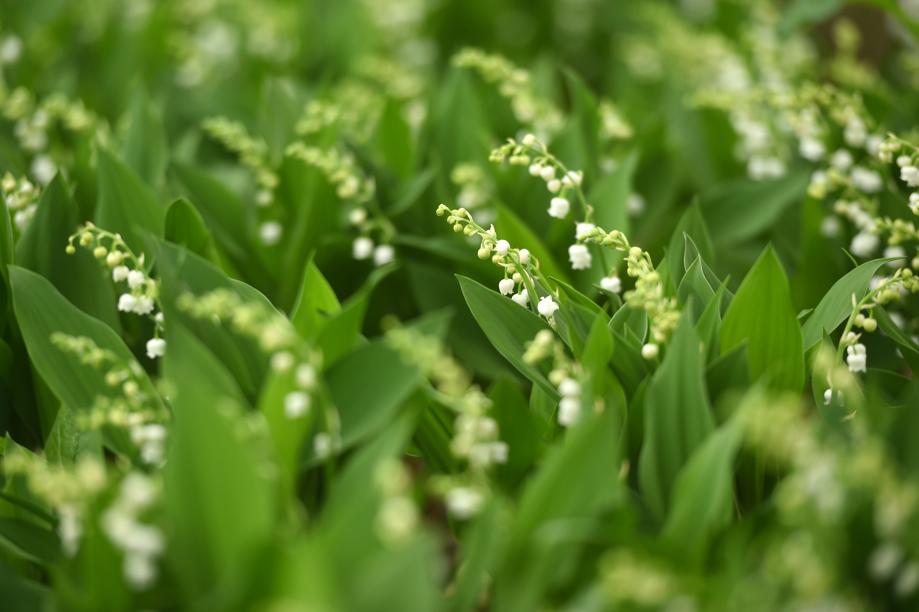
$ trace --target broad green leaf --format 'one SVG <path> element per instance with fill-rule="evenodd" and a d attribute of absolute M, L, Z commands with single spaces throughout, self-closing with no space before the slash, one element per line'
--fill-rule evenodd
<path fill-rule="evenodd" d="M 830 334 L 851 314 L 853 307 L 853 296 L 856 301 L 862 299 L 868 290 L 871 279 L 880 267 L 890 260 L 886 259 L 876 259 L 860 265 L 835 282 L 828 292 L 821 300 L 802 327 L 803 343 L 804 350 L 808 351 L 819 343 L 825 334 Z"/>
<path fill-rule="evenodd" d="M 316 345 L 322 353 L 326 365 L 331 365 L 362 341 L 361 331 L 363 326 L 364 318 L 371 294 L 380 281 L 394 270 L 396 266 L 391 265 L 374 270 L 359 290 L 345 302 L 339 312 L 333 314 L 322 324 L 316 339 Z"/>
<path fill-rule="evenodd" d="M 375 145 L 379 161 L 392 171 L 401 179 L 408 178 L 415 164 L 415 157 L 414 144 L 410 127 L 404 118 L 400 105 L 390 98 L 386 103 L 378 123 L 375 136 Z"/>
<path fill-rule="evenodd" d="M 488 577 L 492 574 L 497 563 L 504 540 L 505 533 L 501 513 L 503 508 L 492 500 L 483 509 L 469 529 L 465 531 L 460 548 L 462 556 L 456 579 L 456 587 L 447 603 L 451 612 L 468 612 L 475 610 L 489 584 Z"/>
<path fill-rule="evenodd" d="M 60 554 L 60 549 L 57 535 L 51 530 L 41 527 L 34 523 L 20 519 L 0 517 L 0 549 L 19 558 L 42 564 L 48 564 L 56 561 Z"/>
<path fill-rule="evenodd" d="M 791 300 L 787 277 L 774 251 L 770 246 L 761 255 L 745 278 L 729 307 L 720 330 L 721 350 L 722 356 L 745 342 L 748 367 L 751 379 L 755 381 L 765 376 L 769 385 L 775 388 L 800 391 L 804 381 L 804 362 L 801 332 Z"/>
<path fill-rule="evenodd" d="M 720 245 L 732 245 L 756 236 L 767 229 L 780 217 L 787 207 L 803 198 L 809 179 L 809 174 L 802 170 L 796 170 L 779 179 L 762 181 L 747 179 L 741 179 L 720 185 L 703 195 L 700 202 L 701 208 L 709 229 L 716 243 Z"/>
<path fill-rule="evenodd" d="M 673 484 L 679 472 L 693 452 L 712 431 L 714 425 L 704 379 L 703 358 L 700 352 L 700 343 L 689 314 L 684 312 L 661 365 L 652 378 L 644 397 L 644 438 L 639 463 L 639 480 L 645 501 L 653 513 L 660 519 L 664 517 L 672 499 Z"/>
<path fill-rule="evenodd" d="M 161 236 L 166 209 L 159 203 L 155 194 L 147 184 L 131 169 L 107 150 L 100 148 L 98 152 L 98 168 L 99 198 L 95 218 L 96 224 L 109 231 L 121 233 L 134 251 L 143 251 L 145 246 L 144 231 Z"/>
<path fill-rule="evenodd" d="M 638 164 L 638 153 L 630 153 L 613 172 L 606 175 L 595 185 L 591 188 L 588 194 L 588 201 L 594 208 L 596 224 L 608 231 L 617 229 L 628 234 L 629 228 L 629 220 L 627 208 L 628 198 L 632 191 L 632 184 L 633 176 Z"/>
<path fill-rule="evenodd" d="M 168 241 L 184 247 L 215 264 L 219 264 L 219 256 L 210 232 L 203 218 L 190 202 L 183 198 L 179 198 L 168 207 L 165 219 L 164 237 Z"/>
<path fill-rule="evenodd" d="M 263 549 L 269 542 L 276 525 L 274 485 L 267 476 L 271 469 L 252 443 L 241 438 L 245 427 L 238 407 L 215 380 L 196 376 L 194 368 L 186 368 L 181 359 L 191 359 L 191 355 L 183 353 L 173 356 L 169 374 L 175 390 L 172 400 L 174 419 L 164 477 L 164 506 L 170 530 L 166 556 L 191 601 L 208 602 L 210 607 L 225 609 L 244 607 L 239 605 Z"/>
<path fill-rule="evenodd" d="M 326 380 L 333 403 L 340 413 L 343 447 L 349 446 L 383 427 L 394 418 L 405 401 L 422 381 L 417 369 L 403 362 L 400 356 L 382 341 L 376 341 L 359 348 L 341 359 L 326 372 Z"/>
<path fill-rule="evenodd" d="M 333 290 L 311 256 L 304 267 L 300 291 L 295 301 L 290 320 L 303 338 L 310 340 L 315 338 L 327 317 L 335 314 L 341 311 L 341 305 Z"/>
<path fill-rule="evenodd" d="M 297 98 L 296 91 L 293 83 L 288 80 L 271 76 L 263 82 L 258 112 L 258 133 L 264 137 L 268 147 L 271 162 L 276 164 L 280 161 L 284 148 L 294 138 L 293 128 L 302 109 L 302 104 Z"/>
<path fill-rule="evenodd" d="M 56 606 L 55 596 L 52 590 L 43 584 L 26 578 L 8 565 L 6 559 L 0 559 L 0 591 L 3 595 L 4 608 L 12 612 L 23 612 L 53 610 Z"/>
<path fill-rule="evenodd" d="M 242 299 L 256 303 L 267 309 L 274 308 L 267 298 L 255 289 L 241 282 L 230 279 L 210 263 L 184 248 L 165 242 L 159 242 L 158 271 L 160 276 L 161 298 L 166 319 L 179 321 L 189 330 L 217 357 L 249 399 L 254 399 L 267 367 L 267 356 L 259 349 L 255 340 L 240 334 L 220 322 L 192 317 L 177 307 L 176 302 L 183 294 L 202 295 L 217 289 L 228 289 L 237 293 Z"/>
<path fill-rule="evenodd" d="M 531 610 L 539 599 L 549 577 L 557 566 L 553 553 L 564 539 L 564 529 L 576 529 L 579 522 L 618 502 L 622 494 L 621 484 L 618 478 L 620 437 L 622 433 L 618 426 L 618 411 L 609 407 L 598 416 L 586 411 L 581 421 L 567 433 L 563 442 L 552 449 L 541 468 L 527 485 L 510 531 L 508 549 L 503 558 L 495 599 L 497 609 L 516 610 Z"/>
<path fill-rule="evenodd" d="M 698 202 L 694 201 L 682 216 L 671 237 L 667 251 L 668 268 L 675 288 L 679 285 L 686 267 L 684 264 L 687 247 L 687 240 L 691 241 L 697 247 L 698 255 L 702 259 L 710 262 L 714 260 L 714 249 L 707 225 L 703 216 Z M 694 256 L 690 261 L 695 260 Z"/>
<path fill-rule="evenodd" d="M 213 235 L 215 240 L 237 269 L 244 273 L 248 279 L 255 280 L 267 274 L 259 257 L 253 257 L 254 250 L 250 240 L 250 217 L 243 203 L 236 194 L 228 189 L 216 179 L 193 166 L 174 163 L 170 168 L 188 194 L 190 201 L 201 214 Z"/>
<path fill-rule="evenodd" d="M 692 562 L 700 562 L 713 535 L 729 523 L 734 511 L 733 484 L 733 467 L 734 459 L 742 438 L 742 428 L 736 418 L 721 427 L 705 440 L 692 454 L 676 478 L 673 493 L 673 503 L 663 530 L 663 537 L 676 557 Z"/>
<path fill-rule="evenodd" d="M 507 298 L 467 277 L 457 276 L 468 306 L 480 327 L 497 351 L 524 375 L 552 395 L 556 394 L 555 388 L 537 368 L 522 361 L 526 343 L 530 342 L 540 330 L 549 329 L 541 318 Z"/>
<path fill-rule="evenodd" d="M 155 188 L 159 187 L 162 183 L 168 160 L 169 150 L 166 132 L 162 118 L 149 101 L 142 88 L 138 88 L 132 98 L 128 114 L 128 127 L 122 147 L 122 153 L 125 163 L 144 181 Z"/>
<path fill-rule="evenodd" d="M 497 421 L 501 439 L 508 444 L 508 461 L 497 469 L 505 484 L 517 486 L 531 469 L 540 452 L 540 442 L 541 426 L 538 421 L 540 417 L 532 413 L 518 381 L 509 377 L 502 377 L 488 390 L 488 395 L 492 402 L 492 416 Z"/>
<path fill-rule="evenodd" d="M 10 270 L 15 313 L 33 365 L 54 393 L 61 401 L 77 410 L 89 410 L 97 396 L 111 396 L 114 390 L 105 381 L 105 372 L 80 362 L 79 358 L 60 349 L 51 342 L 51 335 L 56 333 L 89 338 L 101 348 L 111 351 L 125 364 L 135 362 L 134 356 L 115 332 L 102 322 L 86 314 L 67 301 L 45 278 L 14 265 Z M 147 376 L 142 376 L 142 391 L 155 398 L 159 397 Z M 43 425 L 49 429 L 53 422 L 53 415 L 43 415 Z"/>
<path fill-rule="evenodd" d="M 72 303 L 87 313 L 105 322 L 116 331 L 121 331 L 121 326 L 116 309 L 117 298 L 106 268 L 84 248 L 77 248 L 75 255 L 67 255 L 65 250 L 69 236 L 76 231 L 78 224 L 78 210 L 68 192 L 66 183 L 61 175 L 57 175 L 43 192 L 33 219 L 20 238 L 16 246 L 16 256 L 17 264 L 45 277 Z"/>

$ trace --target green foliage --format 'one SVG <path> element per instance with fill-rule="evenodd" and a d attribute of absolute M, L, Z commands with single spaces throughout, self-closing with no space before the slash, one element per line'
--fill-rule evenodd
<path fill-rule="evenodd" d="M 80 3 L 38 0 L 4 4 L 0 17 L 0 610 L 378 611 L 919 610 L 919 382 L 919 147 L 915 9 L 894 0 L 527 2 L 523 0 L 238 0 Z"/>

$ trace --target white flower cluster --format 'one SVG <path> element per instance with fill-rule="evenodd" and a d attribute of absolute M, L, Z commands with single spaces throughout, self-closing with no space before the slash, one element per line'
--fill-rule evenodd
<path fill-rule="evenodd" d="M 160 465 L 164 458 L 166 428 L 161 424 L 170 416 L 147 381 L 145 371 L 134 359 L 124 363 L 113 351 L 100 348 L 91 338 L 70 336 L 62 333 L 53 333 L 50 341 L 59 349 L 74 355 L 81 363 L 103 371 L 106 385 L 116 392 L 111 396 L 99 395 L 90 410 L 79 415 L 78 421 L 84 429 L 97 430 L 105 426 L 127 429 L 132 441 L 139 450 L 141 461 L 149 465 Z"/>
<path fill-rule="evenodd" d="M 83 531 L 83 520 L 86 510 L 98 494 L 105 488 L 107 481 L 104 465 L 100 461 L 85 455 L 80 457 L 74 465 L 51 464 L 43 457 L 31 453 L 18 447 L 7 450 L 1 461 L 5 476 L 23 475 L 30 490 L 55 510 L 59 517 L 58 532 L 64 553 L 71 557 L 76 556 Z"/>
<path fill-rule="evenodd" d="M 166 544 L 162 531 L 156 527 L 145 523 L 141 519 L 142 515 L 151 508 L 157 500 L 159 493 L 157 484 L 149 477 L 139 472 L 130 472 L 122 480 L 118 495 L 114 502 L 101 516 L 101 522 L 103 529 L 110 540 L 123 554 L 123 572 L 128 583 L 135 589 L 146 589 L 153 584 L 157 576 L 157 559 L 161 556 Z"/>
<path fill-rule="evenodd" d="M 523 307 L 527 307 L 531 303 L 535 303 L 538 313 L 550 320 L 559 307 L 551 296 L 538 296 L 533 279 L 540 277 L 538 260 L 530 254 L 529 250 L 513 248 L 507 240 L 498 238 L 493 224 L 487 230 L 475 222 L 470 212 L 466 208 L 451 209 L 442 203 L 437 209 L 438 216 L 446 216 L 454 231 L 470 237 L 478 237 L 481 241 L 477 254 L 480 259 L 491 258 L 492 262 L 503 268 L 506 277 L 499 282 L 498 288 L 501 295 L 509 295 L 514 302 Z M 545 278 L 541 280 L 543 286 L 548 286 Z"/>
<path fill-rule="evenodd" d="M 838 349 L 838 357 L 841 361 L 843 349 L 846 354 L 846 363 L 852 373 L 863 373 L 867 371 L 867 351 L 865 345 L 860 342 L 861 333 L 856 333 L 852 328 L 859 328 L 868 333 L 874 332 L 878 325 L 877 320 L 871 316 L 875 307 L 899 300 L 905 295 L 919 292 L 919 278 L 914 275 L 911 268 L 896 268 L 892 276 L 873 279 L 869 292 L 860 300 L 856 301 L 853 294 L 852 311 L 843 330 Z"/>
<path fill-rule="evenodd" d="M 397 326 L 387 331 L 386 340 L 402 358 L 416 367 L 430 380 L 440 395 L 439 401 L 457 413 L 450 448 L 454 455 L 465 462 L 466 472 L 444 479 L 441 484 L 451 514 L 460 519 L 466 519 L 478 512 L 484 499 L 487 482 L 486 474 L 494 465 L 506 463 L 509 452 L 507 444 L 500 439 L 498 423 L 488 414 L 492 403 L 458 363 L 444 350 L 439 341 L 410 328 Z"/>
<path fill-rule="evenodd" d="M 919 588 L 919 561 L 908 558 L 904 550 L 895 540 L 881 542 L 872 552 L 868 560 L 868 570 L 872 579 L 880 583 L 892 581 L 895 594 L 902 599 L 910 598 Z"/>
<path fill-rule="evenodd" d="M 213 117 L 205 120 L 202 125 L 205 132 L 239 157 L 240 161 L 253 175 L 258 189 L 255 198 L 256 206 L 265 209 L 271 207 L 274 201 L 274 192 L 279 182 L 279 178 L 273 167 L 269 158 L 267 142 L 251 136 L 242 124 L 224 117 Z M 279 242 L 283 234 L 283 228 L 280 222 L 270 219 L 261 222 L 259 226 L 259 239 L 267 246 L 273 246 Z"/>
<path fill-rule="evenodd" d="M 227 289 L 217 289 L 202 295 L 183 294 L 178 298 L 177 306 L 192 316 L 218 323 L 225 322 L 236 332 L 257 342 L 260 349 L 268 355 L 270 366 L 276 373 L 290 376 L 291 389 L 283 399 L 284 416 L 292 420 L 303 418 L 309 414 L 318 396 L 321 356 L 307 347 L 291 323 L 284 315 L 265 304 L 244 299 L 234 291 Z M 323 420 L 327 431 L 317 432 L 313 439 L 314 450 L 317 456 L 323 458 L 328 456 L 339 447 L 340 423 L 336 410 L 326 402 L 321 402 Z"/>
<path fill-rule="evenodd" d="M 497 85 L 499 93 L 510 101 L 512 110 L 517 120 L 521 123 L 532 127 L 535 131 L 547 136 L 557 132 L 563 125 L 563 114 L 535 91 L 528 72 L 516 66 L 502 56 L 485 53 L 479 49 L 467 48 L 456 54 L 453 58 L 454 65 L 475 70 L 487 81 Z"/>
<path fill-rule="evenodd" d="M 34 216 L 41 192 L 40 188 L 24 177 L 17 179 L 10 173 L 6 173 L 0 181 L 0 191 L 8 210 L 13 216 L 13 222 L 19 232 L 23 232 Z"/>
<path fill-rule="evenodd" d="M 526 165 L 531 176 L 540 178 L 546 183 L 546 187 L 552 196 L 547 213 L 552 217 L 562 219 L 567 217 L 571 208 L 570 195 L 574 193 L 584 208 L 589 217 L 590 210 L 585 203 L 581 186 L 583 179 L 583 172 L 568 169 L 548 151 L 546 145 L 533 134 L 528 132 L 519 142 L 513 139 L 491 152 L 490 160 L 499 163 L 507 161 L 513 165 Z"/>
<path fill-rule="evenodd" d="M 549 330 L 541 330 L 531 341 L 526 344 L 523 359 L 527 364 L 538 364 L 551 357 L 552 361 L 552 368 L 548 375 L 549 381 L 556 386 L 561 397 L 558 408 L 557 419 L 560 425 L 567 428 L 573 425 L 580 419 L 582 412 L 582 389 L 581 384 L 578 380 L 580 370 L 579 366 L 568 358 L 563 346 Z"/>
<path fill-rule="evenodd" d="M 417 507 L 410 495 L 411 482 L 410 477 L 405 467 L 400 461 L 393 459 L 387 459 L 377 465 L 374 476 L 375 483 L 382 496 L 382 503 L 376 517 L 376 531 L 381 540 L 390 544 L 396 544 L 404 541 L 414 533 L 418 525 L 419 519 Z"/>
<path fill-rule="evenodd" d="M 351 154 L 337 148 L 325 149 L 309 146 L 300 141 L 289 144 L 285 151 L 285 155 L 298 159 L 309 165 L 318 168 L 335 188 L 337 197 L 344 200 L 362 204 L 372 199 L 375 193 L 375 183 L 372 177 L 365 176 L 358 166 L 356 161 Z"/>
<path fill-rule="evenodd" d="M 81 101 L 72 102 L 63 95 L 56 93 L 37 103 L 32 93 L 20 86 L 11 92 L 0 86 L 0 112 L 5 117 L 15 122 L 14 133 L 22 149 L 31 155 L 30 174 L 34 180 L 43 185 L 50 183 L 57 171 L 58 165 L 51 153 L 52 145 L 50 136 L 56 127 L 77 134 L 92 134 L 102 142 L 107 142 L 109 138 L 108 126 L 87 110 Z M 60 161 L 60 152 L 70 148 L 71 144 L 55 143 L 54 150 Z"/>
<path fill-rule="evenodd" d="M 119 311 L 148 317 L 154 322 L 154 337 L 146 342 L 146 351 L 148 358 L 155 359 L 164 357 L 167 343 L 161 336 L 164 329 L 164 319 L 162 311 L 157 311 L 158 283 L 144 271 L 144 253 L 137 257 L 130 249 L 120 234 L 113 234 L 88 222 L 70 237 L 65 252 L 72 254 L 76 253 L 75 240 L 81 246 L 91 251 L 94 257 L 105 264 L 111 271 L 112 280 L 116 283 L 125 283 L 128 290 L 119 296 L 117 307 Z"/>

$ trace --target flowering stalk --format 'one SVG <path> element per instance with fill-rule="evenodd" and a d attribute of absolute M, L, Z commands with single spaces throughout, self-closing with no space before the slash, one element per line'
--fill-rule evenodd
<path fill-rule="evenodd" d="M 247 301 L 229 289 L 216 289 L 205 294 L 195 295 L 188 293 L 179 296 L 177 307 L 191 316 L 220 324 L 226 322 L 236 332 L 257 342 L 260 349 L 268 355 L 271 368 L 278 373 L 292 372 L 295 388 L 284 396 L 284 414 L 289 420 L 303 419 L 310 411 L 315 400 L 322 392 L 319 382 L 318 369 L 321 365 L 321 356 L 305 345 L 288 319 L 267 305 L 252 301 Z M 329 401 L 321 402 L 326 431 L 317 433 L 314 438 L 314 452 L 324 459 L 337 449 L 340 439 L 340 420 L 337 412 Z"/>
<path fill-rule="evenodd" d="M 488 472 L 494 465 L 506 463 L 508 455 L 508 445 L 500 439 L 498 424 L 488 413 L 492 403 L 457 362 L 444 350 L 439 341 L 410 328 L 397 326 L 386 332 L 386 340 L 403 358 L 421 371 L 434 384 L 436 400 L 456 413 L 453 438 L 449 446 L 454 455 L 465 462 L 466 473 L 440 478 L 435 485 L 445 496 L 448 508 L 453 515 L 461 519 L 469 518 L 480 510 L 489 488 Z"/>
<path fill-rule="evenodd" d="M 146 342 L 146 354 L 151 360 L 165 355 L 166 341 L 161 337 L 164 332 L 164 319 L 159 301 L 158 282 L 145 272 L 145 254 L 136 255 L 128 246 L 120 234 L 110 232 L 88 222 L 69 237 L 66 252 L 71 255 L 76 252 L 75 242 L 90 251 L 94 257 L 110 269 L 113 281 L 117 283 L 125 282 L 128 286 L 128 291 L 120 295 L 117 306 L 119 311 L 134 313 L 149 319 L 154 324 L 154 337 Z"/>

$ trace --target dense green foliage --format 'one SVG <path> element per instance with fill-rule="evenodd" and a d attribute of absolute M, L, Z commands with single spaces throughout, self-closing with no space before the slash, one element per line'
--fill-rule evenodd
<path fill-rule="evenodd" d="M 291 611 L 914 610 L 919 608 L 919 326 L 919 228 L 919 6 L 910 0 L 545 0 L 101 0 L 0 2 L 0 610 L 238 610 Z"/>

